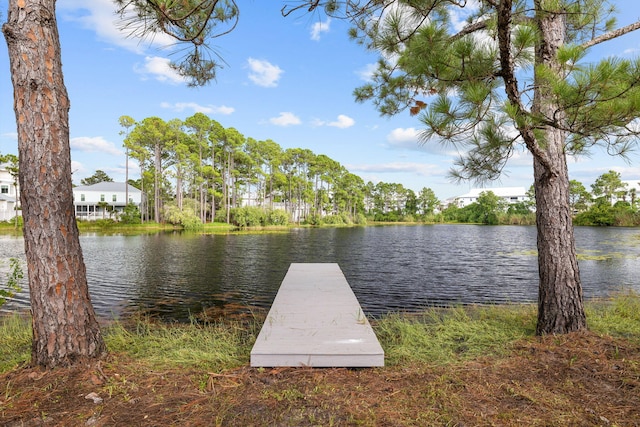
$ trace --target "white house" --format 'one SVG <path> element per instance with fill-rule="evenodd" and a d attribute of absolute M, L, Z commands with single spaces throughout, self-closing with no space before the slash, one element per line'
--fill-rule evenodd
<path fill-rule="evenodd" d="M 102 182 L 97 184 L 84 186 L 78 186 L 73 188 L 74 202 L 76 218 L 83 220 L 94 220 L 108 218 L 115 216 L 122 212 L 128 203 L 132 203 L 140 207 L 142 199 L 142 192 L 133 186 L 120 182 Z M 128 201 L 125 199 L 128 195 Z"/>
<path fill-rule="evenodd" d="M 523 187 L 503 187 L 501 188 L 485 188 L 473 189 L 467 193 L 453 198 L 453 202 L 457 204 L 458 207 L 462 208 L 476 202 L 481 193 L 491 191 L 497 196 L 502 198 L 509 204 L 513 204 L 528 201 L 527 190 Z"/>
<path fill-rule="evenodd" d="M 20 210 L 16 211 L 16 207 L 19 199 L 19 188 L 16 187 L 14 179 L 4 165 L 0 165 L 0 221 L 7 221 L 12 219 L 17 215 L 21 215 Z"/>

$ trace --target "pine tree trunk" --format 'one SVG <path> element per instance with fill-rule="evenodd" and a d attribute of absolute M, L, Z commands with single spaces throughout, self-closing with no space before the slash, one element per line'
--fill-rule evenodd
<path fill-rule="evenodd" d="M 542 130 L 537 142 L 542 154 L 534 155 L 534 183 L 536 195 L 536 209 L 538 260 L 540 280 L 539 285 L 537 335 L 560 334 L 580 330 L 586 328 L 582 289 L 577 259 L 569 198 L 569 179 L 564 146 L 566 141 L 566 133 L 554 125 L 546 125 Z M 560 75 L 562 66 L 557 60 L 557 52 L 564 42 L 566 35 L 566 23 L 562 12 L 555 14 L 549 10 L 543 10 L 540 0 L 536 0 L 536 6 L 540 40 L 536 47 L 536 65 L 547 67 Z M 554 101 L 554 96 L 545 81 L 536 75 L 533 112 L 547 118 L 549 122 L 557 121 L 561 124 L 565 120 L 563 112 Z"/>
<path fill-rule="evenodd" d="M 556 158 L 556 168 L 561 174 L 550 174 L 547 169 L 534 160 L 538 259 L 539 275 L 538 318 L 536 331 L 538 335 L 568 333 L 586 328 L 586 320 L 584 311 L 582 289 L 577 259 L 569 199 L 569 180 L 564 153 L 558 150 Z M 552 142 L 553 138 L 548 138 L 549 144 L 557 146 L 557 142 Z"/>
<path fill-rule="evenodd" d="M 48 367 L 72 365 L 81 359 L 98 357 L 106 350 L 89 296 L 85 270 L 73 206 L 68 121 L 69 102 L 62 76 L 60 47 L 55 14 L 55 0 L 10 0 L 7 21 L 3 28 L 8 47 L 17 121 L 21 198 L 24 222 L 24 234 L 31 304 L 33 336 L 32 349 L 32 363 Z"/>

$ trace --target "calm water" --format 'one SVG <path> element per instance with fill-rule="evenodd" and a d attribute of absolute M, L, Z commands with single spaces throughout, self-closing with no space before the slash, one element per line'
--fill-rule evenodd
<path fill-rule="evenodd" d="M 339 264 L 365 311 L 373 317 L 390 311 L 413 311 L 431 305 L 479 303 L 536 302 L 538 279 L 535 252 L 536 227 L 455 225 L 296 229 L 283 233 L 265 234 L 211 235 L 165 234 L 126 236 L 83 235 L 81 239 L 93 303 L 101 317 L 116 317 L 141 309 L 168 319 L 184 320 L 205 310 L 212 312 L 237 304 L 268 308 L 291 262 L 335 262 Z M 623 287 L 640 291 L 640 229 L 606 228 L 576 228 L 578 251 L 592 259 L 579 261 L 586 298 L 604 296 Z M 6 260 L 12 256 L 24 257 L 22 238 L 0 236 L 0 258 L 6 271 Z M 28 297 L 24 292 L 4 309 L 28 306 Z M 595 260 L 599 255 L 610 255 L 607 259 Z"/>

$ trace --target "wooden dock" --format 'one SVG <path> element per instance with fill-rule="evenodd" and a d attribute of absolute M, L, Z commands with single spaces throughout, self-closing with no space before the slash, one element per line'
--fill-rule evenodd
<path fill-rule="evenodd" d="M 384 352 L 347 281 L 337 263 L 292 263 L 282 283 L 251 353 L 251 367 L 299 366 L 324 367 L 365 367 L 384 366 Z"/>

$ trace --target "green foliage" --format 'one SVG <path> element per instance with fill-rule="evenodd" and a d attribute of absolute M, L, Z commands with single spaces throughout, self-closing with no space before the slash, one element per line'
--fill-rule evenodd
<path fill-rule="evenodd" d="M 141 215 L 138 207 L 134 203 L 130 203 L 126 205 L 123 211 L 119 217 L 119 221 L 124 224 L 141 224 Z"/>
<path fill-rule="evenodd" d="M 630 291 L 617 293 L 613 298 L 594 302 L 586 306 L 590 329 L 605 334 L 616 336 L 620 336 L 640 342 L 640 294 Z"/>
<path fill-rule="evenodd" d="M 30 318 L 18 313 L 11 313 L 7 315 L 0 316 L 0 341 L 3 345 L 0 345 L 0 373 L 8 371 L 23 363 L 28 362 L 30 358 L 32 335 Z"/>
<path fill-rule="evenodd" d="M 158 368 L 199 368 L 211 370 L 222 370 L 248 363 L 248 357 L 257 333 L 257 323 L 244 324 L 232 322 L 221 324 L 207 324 L 169 325 L 142 318 L 125 323 L 119 322 L 112 324 L 105 332 L 105 340 L 110 351 L 115 352 L 124 352 L 135 358 Z"/>
<path fill-rule="evenodd" d="M 193 209 L 186 209 L 180 210 L 176 205 L 165 206 L 164 217 L 167 222 L 174 225 L 179 225 L 185 230 L 191 231 L 203 229 L 203 224 L 199 217 L 195 213 Z"/>
<path fill-rule="evenodd" d="M 253 206 L 246 206 L 248 207 L 232 208 L 230 212 L 230 222 L 235 225 L 241 228 L 252 227 L 257 227 L 263 225 L 265 222 L 265 210 L 261 208 Z"/>
<path fill-rule="evenodd" d="M 112 228 L 117 225 L 117 223 L 114 219 L 108 218 L 110 219 L 100 219 L 91 222 L 91 225 L 98 228 Z"/>
<path fill-rule="evenodd" d="M 430 308 L 419 314 L 390 314 L 372 322 L 373 327 L 385 351 L 387 365 L 394 366 L 416 362 L 432 364 L 449 364 L 488 354 L 503 354 L 517 339 L 534 335 L 536 319 L 535 305 L 499 305 L 495 306 L 474 306 L 447 308 Z M 134 318 L 129 321 L 112 323 L 104 332 L 109 351 L 125 354 L 158 369 L 175 367 L 219 370 L 232 368 L 248 363 L 248 356 L 263 321 L 257 318 L 244 323 L 229 321 L 207 324 L 168 325 L 141 318 Z M 586 308 L 590 329 L 596 332 L 625 338 L 640 343 L 640 295 L 634 292 L 622 292 L 606 299 L 587 301 Z M 0 317 L 0 372 L 5 372 L 30 359 L 31 326 L 29 317 L 13 314 Z"/>
<path fill-rule="evenodd" d="M 366 216 L 362 213 L 358 213 L 354 219 L 354 224 L 359 225 L 365 225 L 367 224 L 367 220 Z"/>
<path fill-rule="evenodd" d="M 289 224 L 290 220 L 288 212 L 278 209 L 271 210 L 255 206 L 246 206 L 248 207 L 234 208 L 230 209 L 230 223 L 241 228 L 267 226 L 285 226 Z M 220 213 L 224 214 L 224 212 L 219 212 L 218 216 L 223 222 L 224 220 Z"/>
<path fill-rule="evenodd" d="M 273 210 L 268 210 L 266 214 L 266 225 L 270 225 L 283 226 L 288 225 L 290 221 L 289 214 L 284 210 L 278 209 Z"/>
<path fill-rule="evenodd" d="M 570 205 L 573 212 L 582 212 L 586 210 L 588 206 L 591 201 L 591 196 L 582 183 L 578 181 L 574 180 L 570 180 L 569 185 L 569 189 Z"/>
<path fill-rule="evenodd" d="M 20 261 L 16 258 L 9 258 L 9 271 L 6 275 L 6 282 L 0 288 L 0 306 L 4 305 L 7 299 L 13 297 L 18 292 L 22 291 L 21 282 L 24 276 Z"/>
<path fill-rule="evenodd" d="M 100 170 L 96 170 L 94 174 L 91 176 L 84 179 L 80 180 L 81 185 L 93 185 L 102 182 L 113 182 L 113 179 L 107 175 L 104 171 Z"/>
<path fill-rule="evenodd" d="M 385 350 L 388 365 L 418 362 L 444 364 L 488 354 L 498 354 L 508 349 L 509 344 L 525 336 L 534 334 L 535 328 L 535 308 L 529 304 L 524 306 L 468 307 L 460 307 L 444 309 L 436 308 L 428 309 L 419 315 L 389 315 L 375 324 L 374 328 Z"/>
<path fill-rule="evenodd" d="M 586 225 L 609 226 L 614 225 L 615 219 L 613 209 L 608 201 L 600 199 L 587 211 L 579 214 L 574 218 L 574 225 Z"/>
<path fill-rule="evenodd" d="M 114 0 L 118 8 L 117 13 L 121 15 L 123 28 L 130 31 L 132 35 L 140 37 L 152 37 L 160 33 L 168 35 L 181 45 L 177 51 L 183 56 L 177 61 L 172 61 L 170 67 L 186 78 L 189 86 L 203 86 L 215 79 L 217 69 L 222 67 L 224 61 L 220 61 L 217 55 L 213 54 L 207 44 L 212 40 L 231 31 L 237 25 L 239 13 L 238 9 L 234 1 L 209 1 L 193 0 L 177 1 L 155 0 Z"/>
<path fill-rule="evenodd" d="M 625 188 L 626 184 L 622 182 L 620 173 L 619 173 L 612 170 L 599 176 L 593 184 L 591 185 L 594 196 L 604 198 L 612 205 L 614 198 L 626 193 Z"/>

